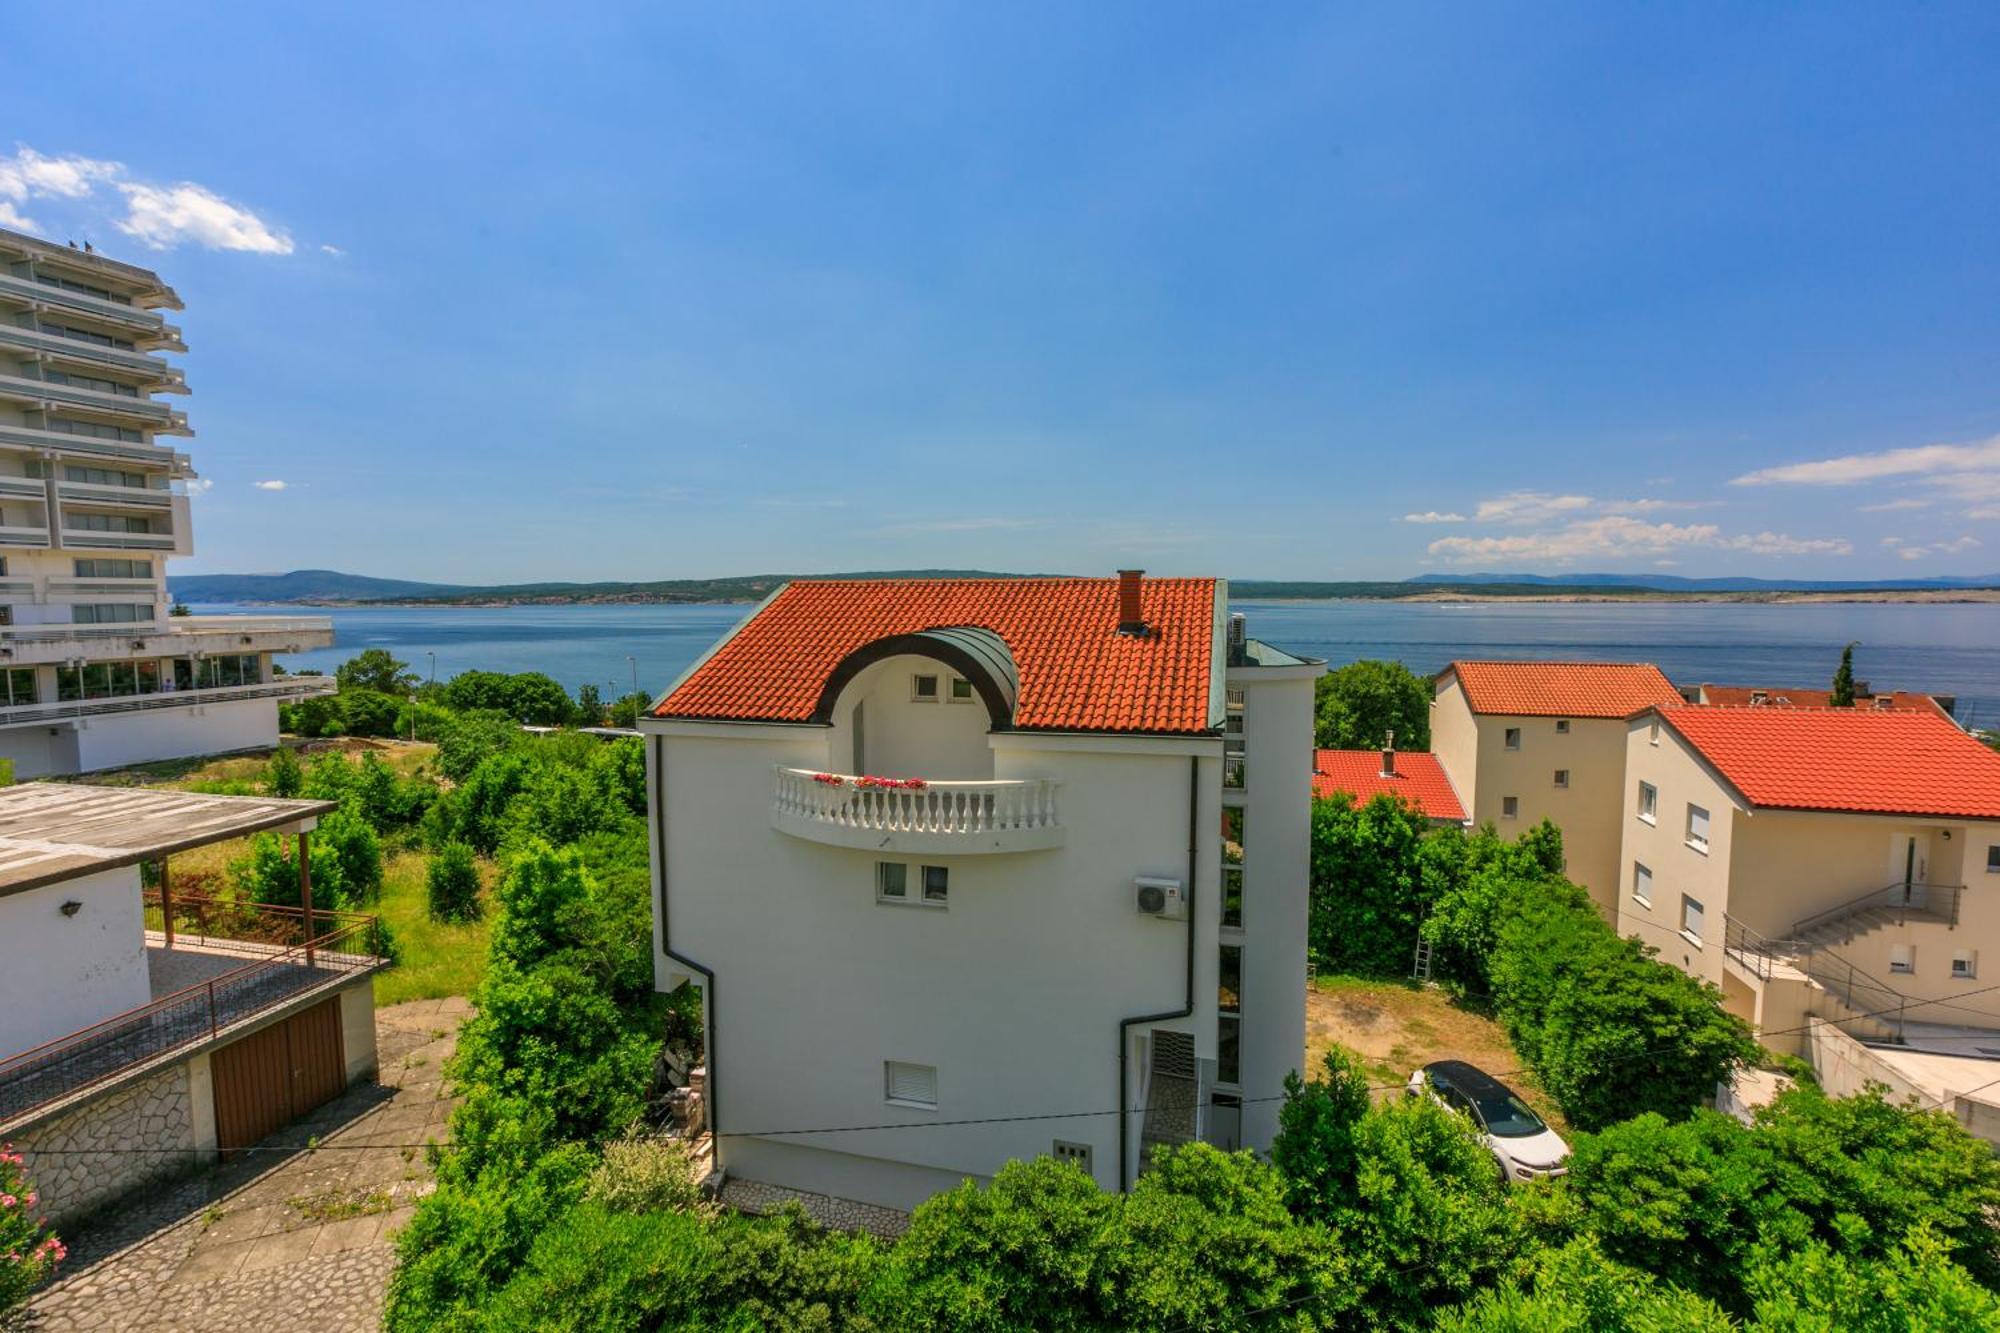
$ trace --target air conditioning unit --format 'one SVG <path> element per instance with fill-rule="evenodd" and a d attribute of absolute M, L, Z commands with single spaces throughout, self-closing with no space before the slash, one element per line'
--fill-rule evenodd
<path fill-rule="evenodd" d="M 1137 910 L 1143 915 L 1170 920 L 1186 919 L 1187 901 L 1182 882 L 1178 880 L 1146 877 L 1140 877 L 1135 880 Z"/>

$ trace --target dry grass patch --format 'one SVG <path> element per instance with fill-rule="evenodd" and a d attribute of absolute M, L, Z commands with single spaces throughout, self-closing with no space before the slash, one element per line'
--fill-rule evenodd
<path fill-rule="evenodd" d="M 1384 1089 L 1377 1096 L 1392 1096 L 1415 1069 L 1436 1060 L 1457 1059 L 1476 1065 L 1514 1087 L 1546 1121 L 1562 1133 L 1567 1131 L 1558 1108 L 1524 1069 L 1500 1025 L 1491 1017 L 1456 1003 L 1443 990 L 1409 983 L 1337 976 L 1320 978 L 1308 989 L 1306 1071 L 1318 1072 L 1327 1048 L 1336 1043 L 1360 1054 L 1370 1080 Z"/>

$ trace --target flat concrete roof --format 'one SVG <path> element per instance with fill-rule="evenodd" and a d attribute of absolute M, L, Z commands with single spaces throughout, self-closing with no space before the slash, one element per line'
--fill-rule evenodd
<path fill-rule="evenodd" d="M 201 794 L 157 789 L 36 782 L 0 789 L 0 896 L 108 869 L 159 859 L 172 853 L 266 830 L 293 826 L 336 810 L 336 802 Z"/>

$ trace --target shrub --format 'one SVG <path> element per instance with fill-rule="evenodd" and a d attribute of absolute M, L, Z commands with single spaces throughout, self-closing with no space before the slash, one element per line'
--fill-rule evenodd
<path fill-rule="evenodd" d="M 1394 661 L 1360 660 L 1321 675 L 1315 686 L 1316 744 L 1322 748 L 1351 749 L 1375 748 L 1382 745 L 1388 732 L 1394 731 L 1398 749 L 1420 751 L 1430 749 L 1430 715 L 1433 693 L 1431 682 Z"/>
<path fill-rule="evenodd" d="M 43 1224 L 37 1212 L 38 1194 L 22 1172 L 23 1158 L 8 1145 L 0 1145 L 0 1315 L 15 1308 L 63 1262 L 67 1252 L 61 1241 Z"/>
<path fill-rule="evenodd" d="M 1312 801 L 1309 945 L 1322 965 L 1339 971 L 1368 975 L 1407 975 L 1427 897 L 1417 852 L 1429 823 L 1407 803 L 1385 794 L 1357 807 L 1348 794 Z"/>
<path fill-rule="evenodd" d="M 302 794 L 304 779 L 304 769 L 292 748 L 281 746 L 272 756 L 266 768 L 265 781 L 266 788 L 271 795 L 283 798 L 294 798 Z"/>
<path fill-rule="evenodd" d="M 1289 1203 L 1299 1215 L 1326 1220 L 1354 1202 L 1357 1165 L 1354 1140 L 1355 1127 L 1370 1108 L 1369 1083 L 1356 1054 L 1336 1044 L 1324 1056 L 1324 1076 L 1306 1082 L 1295 1072 L 1287 1076 L 1278 1134 L 1272 1145 L 1272 1162 L 1287 1180 Z"/>
<path fill-rule="evenodd" d="M 504 712 L 482 710 L 462 713 L 438 736 L 438 765 L 440 771 L 454 782 L 464 782 L 482 762 L 491 756 L 505 752 L 519 745 L 523 738 L 517 723 Z"/>
<path fill-rule="evenodd" d="M 447 842 L 430 861 L 426 870 L 426 887 L 429 916 L 442 922 L 462 922 L 474 920 L 480 915 L 480 881 L 472 849 L 463 842 Z"/>
<path fill-rule="evenodd" d="M 697 1210 L 702 1207 L 701 1176 L 689 1144 L 685 1140 L 661 1137 L 627 1137 L 607 1144 L 586 1188 L 585 1197 L 615 1212 L 638 1213 L 677 1210 Z"/>
<path fill-rule="evenodd" d="M 390 737 L 395 735 L 402 701 L 397 697 L 365 689 L 342 690 L 336 697 L 339 704 L 344 734 L 368 737 Z"/>
<path fill-rule="evenodd" d="M 255 834 L 246 853 L 230 863 L 228 870 L 232 889 L 239 903 L 256 903 L 295 907 L 300 905 L 298 864 L 292 849 L 293 839 L 272 833 Z M 331 906 L 342 900 L 346 889 L 340 878 L 342 865 L 337 857 L 315 857 L 311 870 L 316 905 Z"/>
<path fill-rule="evenodd" d="M 382 855 L 379 840 L 370 825 L 351 809 L 343 807 L 322 817 L 312 835 L 316 900 L 326 905 L 355 908 L 372 903 L 379 894 L 383 875 Z M 337 891 L 322 898 L 319 886 L 324 867 L 330 862 L 338 866 Z"/>
<path fill-rule="evenodd" d="M 280 706 L 280 726 L 283 731 L 309 738 L 331 737 L 343 734 L 344 714 L 336 696 L 316 695 Z"/>

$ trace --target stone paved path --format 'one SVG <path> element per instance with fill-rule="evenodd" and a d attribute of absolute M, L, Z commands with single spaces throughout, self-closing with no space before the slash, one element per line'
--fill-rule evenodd
<path fill-rule="evenodd" d="M 376 1330 L 394 1255 L 390 1237 L 432 1185 L 423 1151 L 409 1146 L 443 1138 L 449 1110 L 440 1069 L 470 1008 L 462 998 L 397 1004 L 376 1014 L 381 1086 L 360 1086 L 236 1160 L 135 1201 L 67 1240 L 72 1251 L 59 1280 L 37 1296 L 13 1326 L 36 1333 L 139 1329 L 194 1333 L 268 1333 L 308 1325 L 318 1333 Z"/>

